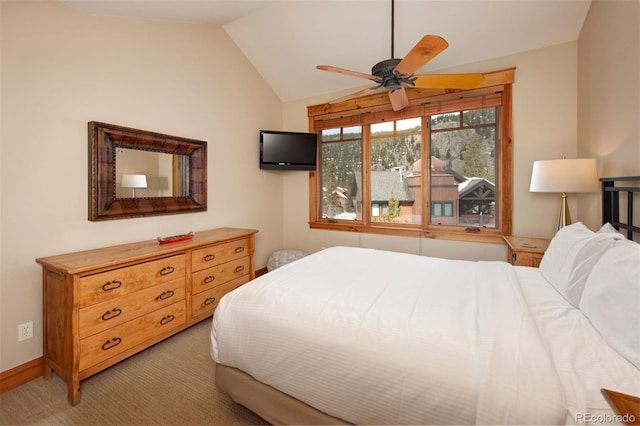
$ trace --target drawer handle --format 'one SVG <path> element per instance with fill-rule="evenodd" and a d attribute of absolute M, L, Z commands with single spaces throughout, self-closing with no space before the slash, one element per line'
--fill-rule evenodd
<path fill-rule="evenodd" d="M 166 266 L 168 267 L 163 267 L 160 271 L 160 275 L 167 275 L 173 273 L 175 270 L 175 268 L 171 266 Z"/>
<path fill-rule="evenodd" d="M 236 254 L 239 253 L 243 252 L 245 249 L 245 247 L 243 246 L 239 246 L 235 248 L 235 252 Z"/>
<path fill-rule="evenodd" d="M 208 254 L 202 259 L 206 262 L 208 262 L 214 260 L 216 256 L 214 255 L 216 254 Z"/>
<path fill-rule="evenodd" d="M 115 308 L 114 309 L 106 311 L 102 316 L 102 320 L 106 321 L 114 318 L 120 315 L 121 315 L 122 311 L 121 309 Z"/>
<path fill-rule="evenodd" d="M 173 290 L 168 290 L 163 292 L 155 299 L 158 300 L 165 300 L 170 298 L 174 296 L 174 294 L 175 294 Z"/>
<path fill-rule="evenodd" d="M 245 268 L 243 265 L 240 265 L 236 267 L 235 270 L 236 273 L 242 272 Z"/>
<path fill-rule="evenodd" d="M 119 288 L 122 284 L 122 282 L 117 280 L 113 280 L 106 283 L 102 286 L 103 291 L 108 291 L 113 290 Z"/>
<path fill-rule="evenodd" d="M 171 322 L 175 319 L 175 316 L 171 314 L 164 317 L 160 320 L 160 325 L 165 325 Z"/>
<path fill-rule="evenodd" d="M 204 300 L 203 305 L 203 306 L 207 306 L 215 302 L 216 301 L 216 297 L 215 296 L 211 296 Z"/>
<path fill-rule="evenodd" d="M 101 347 L 101 349 L 106 351 L 107 350 L 113 348 L 117 346 L 121 343 L 122 339 L 118 337 L 114 337 L 113 339 L 110 339 L 105 342 Z"/>
<path fill-rule="evenodd" d="M 214 281 L 215 280 L 215 276 L 214 275 L 210 275 L 206 277 L 205 277 L 203 281 L 204 284 L 208 284 Z"/>

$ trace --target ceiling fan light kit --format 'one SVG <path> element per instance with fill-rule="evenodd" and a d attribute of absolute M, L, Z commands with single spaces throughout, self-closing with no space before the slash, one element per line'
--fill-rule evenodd
<path fill-rule="evenodd" d="M 478 86 L 484 81 L 482 73 L 468 74 L 442 74 L 414 75 L 415 72 L 447 48 L 448 44 L 444 38 L 434 35 L 425 35 L 411 50 L 403 59 L 393 58 L 393 31 L 394 1 L 392 0 L 391 45 L 391 58 L 381 61 L 374 65 L 370 75 L 368 74 L 328 65 L 319 65 L 315 68 L 320 70 L 340 73 L 370 80 L 378 84 L 332 101 L 334 103 L 353 98 L 366 95 L 369 89 L 373 94 L 376 89 L 383 88 L 387 90 L 392 107 L 397 112 L 410 104 L 405 89 L 406 88 L 470 89 Z"/>

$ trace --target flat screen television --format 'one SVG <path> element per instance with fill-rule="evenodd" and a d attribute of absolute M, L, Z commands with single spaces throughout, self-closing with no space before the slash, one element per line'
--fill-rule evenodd
<path fill-rule="evenodd" d="M 260 130 L 260 157 L 259 161 L 260 169 L 281 170 L 316 170 L 316 159 L 318 136 L 316 133 L 309 133 L 278 131 Z"/>

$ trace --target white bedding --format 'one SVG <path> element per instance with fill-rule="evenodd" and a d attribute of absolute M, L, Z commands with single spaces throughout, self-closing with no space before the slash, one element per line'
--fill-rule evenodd
<path fill-rule="evenodd" d="M 580 328 L 542 337 L 537 329 L 548 332 L 554 313 L 536 302 L 536 285 L 546 285 L 541 277 L 525 273 L 527 284 L 522 285 L 515 268 L 504 262 L 476 262 L 449 260 L 367 249 L 335 247 L 314 254 L 277 269 L 226 295 L 215 311 L 212 330 L 212 357 L 216 362 L 243 370 L 258 380 L 331 415 L 356 424 L 559 424 L 575 421 L 575 409 L 606 408 L 589 385 L 582 396 L 583 380 L 597 387 L 598 379 L 579 378 L 583 372 L 556 371 L 556 367 L 581 360 L 579 346 L 566 350 L 581 340 L 568 338 L 566 334 L 587 335 Z M 624 377 L 627 367 L 620 365 L 620 377 Z M 532 312 L 537 313 L 544 319 L 533 319 Z"/>
<path fill-rule="evenodd" d="M 632 395 L 640 395 L 640 371 L 630 362 L 615 351 L 594 328 L 580 310 L 570 304 L 551 286 L 545 282 L 537 268 L 515 267 L 524 295 L 539 329 L 552 356 L 552 361 L 561 381 L 567 405 L 567 424 L 584 423 L 588 415 L 596 419 L 604 419 L 606 424 L 612 421 L 612 411 L 600 393 L 601 387 Z M 621 327 L 634 327 L 634 324 L 620 324 Z"/>

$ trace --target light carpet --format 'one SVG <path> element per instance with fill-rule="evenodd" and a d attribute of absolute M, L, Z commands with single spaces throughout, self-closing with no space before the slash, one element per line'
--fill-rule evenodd
<path fill-rule="evenodd" d="M 241 425 L 265 424 L 264 420 L 236 403 L 215 387 L 215 367 L 209 353 L 211 320 L 207 319 L 178 334 L 167 339 L 81 382 L 81 403 L 74 407 L 67 403 L 67 385 L 55 372 L 51 380 L 37 379 L 0 395 L 0 424 L 63 425 Z"/>

